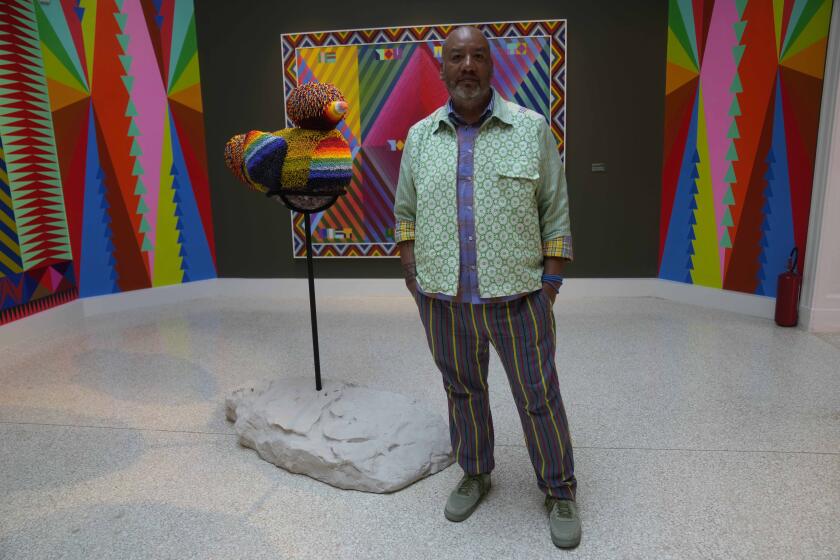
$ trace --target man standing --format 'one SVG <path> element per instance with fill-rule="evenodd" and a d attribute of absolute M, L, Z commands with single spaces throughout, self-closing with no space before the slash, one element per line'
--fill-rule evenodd
<path fill-rule="evenodd" d="M 501 98 L 490 86 L 493 66 L 489 43 L 478 29 L 464 26 L 453 30 L 444 43 L 441 76 L 450 95 L 449 103 L 411 127 L 404 147 L 395 204 L 396 231 L 407 288 L 415 296 L 434 360 L 441 372 L 449 406 L 450 435 L 454 454 L 465 474 L 446 502 L 445 515 L 450 521 L 462 521 L 470 516 L 490 488 L 490 474 L 494 467 L 494 435 L 486 381 L 490 343 L 495 347 L 507 372 L 539 488 L 545 493 L 552 541 L 559 547 L 575 547 L 580 541 L 581 525 L 576 506 L 572 448 L 554 362 L 556 334 L 552 305 L 563 278 L 559 274 L 572 253 L 565 174 L 550 128 L 543 116 Z"/>

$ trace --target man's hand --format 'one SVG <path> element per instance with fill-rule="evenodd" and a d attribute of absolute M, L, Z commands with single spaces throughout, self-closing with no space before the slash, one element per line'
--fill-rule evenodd
<path fill-rule="evenodd" d="M 543 283 L 542 288 L 543 293 L 547 296 L 552 305 L 554 304 L 558 291 L 554 289 L 551 285 L 547 283 Z"/>
<path fill-rule="evenodd" d="M 544 257 L 543 265 L 544 267 L 543 273 L 547 275 L 561 275 L 565 264 L 565 260 L 557 257 Z M 557 289 L 552 285 L 545 281 L 542 288 L 543 292 L 547 295 L 552 305 L 553 305 L 558 293 Z"/>
<path fill-rule="evenodd" d="M 413 280 L 406 279 L 406 287 L 411 295 L 415 297 L 417 289 L 416 280 L 412 279 Z"/>

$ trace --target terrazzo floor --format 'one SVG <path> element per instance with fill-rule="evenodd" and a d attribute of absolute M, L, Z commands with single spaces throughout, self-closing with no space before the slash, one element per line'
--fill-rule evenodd
<path fill-rule="evenodd" d="M 581 299 L 556 303 L 560 382 L 574 442 L 584 540 L 575 551 L 554 548 L 510 391 L 498 359 L 492 354 L 489 380 L 496 433 L 496 466 L 491 493 L 470 520 L 456 525 L 445 520 L 442 509 L 449 491 L 461 476 L 457 465 L 394 494 L 378 495 L 337 489 L 304 476 L 289 474 L 241 447 L 224 413 L 224 396 L 250 381 L 312 374 L 308 300 L 215 298 L 86 318 L 72 329 L 7 347 L 0 337 L 0 559 L 373 559 L 504 558 L 671 559 L 840 559 L 840 335 L 819 335 L 777 327 L 770 321 L 648 298 Z M 322 369 L 326 380 L 341 379 L 418 398 L 446 413 L 445 397 L 409 297 L 319 298 Z"/>

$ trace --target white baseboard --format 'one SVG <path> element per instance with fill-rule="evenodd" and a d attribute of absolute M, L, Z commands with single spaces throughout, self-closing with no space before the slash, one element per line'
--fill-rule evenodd
<path fill-rule="evenodd" d="M 163 305 L 207 297 L 214 297 L 217 293 L 219 287 L 218 278 L 198 281 L 126 292 L 85 298 L 80 300 L 83 306 L 83 313 L 85 317 L 158 305 Z"/>
<path fill-rule="evenodd" d="M 805 329 L 811 332 L 840 332 L 840 308 L 813 308 L 806 306 L 800 306 L 800 325 Z"/>
<path fill-rule="evenodd" d="M 69 326 L 86 317 L 203 298 L 227 297 L 248 298 L 273 297 L 308 298 L 308 281 L 304 278 L 282 279 L 250 279 L 222 278 L 81 299 L 0 327 L 0 347 L 31 339 L 40 338 L 54 329 Z M 775 298 L 709 288 L 653 278 L 630 278 L 604 279 L 568 278 L 558 296 L 562 301 L 590 297 L 657 297 L 668 300 L 765 318 L 773 318 Z M 315 279 L 315 288 L 317 297 L 408 297 L 403 279 Z M 840 330 L 840 309 L 801 309 L 802 323 L 810 330 Z"/>
<path fill-rule="evenodd" d="M 42 340 L 51 333 L 65 330 L 78 326 L 87 317 L 109 313 L 169 304 L 206 297 L 215 297 L 219 288 L 218 279 L 199 281 L 186 283 L 78 299 L 0 326 L 0 348 L 24 343 L 28 340 Z"/>
<path fill-rule="evenodd" d="M 668 300 L 735 312 L 765 318 L 772 318 L 774 314 L 775 298 L 715 289 L 652 278 L 571 278 L 566 280 L 558 296 L 561 301 L 589 297 L 657 297 Z M 304 278 L 266 279 L 247 279 L 227 278 L 217 280 L 216 297 L 243 297 L 247 298 L 258 297 L 262 294 L 270 294 L 274 297 L 308 298 L 308 281 Z M 315 289 L 317 297 L 408 297 L 403 279 L 315 279 Z"/>
<path fill-rule="evenodd" d="M 773 319 L 775 314 L 775 298 L 682 283 L 668 280 L 658 279 L 657 296 L 668 300 L 716 309 L 729 311 L 757 317 Z"/>
<path fill-rule="evenodd" d="M 79 323 L 84 320 L 82 301 L 78 299 L 28 316 L 0 326 L 0 348 L 23 345 L 29 342 L 39 342 L 49 337 L 51 333 L 67 330 L 78 327 Z"/>
<path fill-rule="evenodd" d="M 263 294 L 269 294 L 273 297 L 304 298 L 308 297 L 308 280 L 303 278 L 245 279 L 237 278 L 219 279 L 218 296 L 241 297 L 249 298 L 259 297 Z M 403 279 L 352 279 L 316 278 L 314 282 L 316 297 L 397 297 L 407 295 Z"/>
<path fill-rule="evenodd" d="M 558 299 L 567 300 L 588 297 L 655 297 L 657 293 L 658 279 L 654 278 L 572 278 L 564 280 L 562 289 L 558 292 Z"/>
<path fill-rule="evenodd" d="M 655 296 L 658 280 L 652 278 L 586 279 L 581 277 L 566 280 L 558 298 L 571 299 L 582 297 L 646 297 Z M 388 279 L 327 279 L 315 279 L 315 289 L 317 297 L 408 297 L 404 281 L 398 278 Z M 243 297 L 256 297 L 260 294 L 271 294 L 275 297 L 308 297 L 308 280 L 303 278 L 269 279 L 248 279 L 227 278 L 218 280 L 218 296 Z"/>

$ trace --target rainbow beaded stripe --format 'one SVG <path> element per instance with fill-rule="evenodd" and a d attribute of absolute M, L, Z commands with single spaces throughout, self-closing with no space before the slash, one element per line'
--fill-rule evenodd
<path fill-rule="evenodd" d="M 329 187 L 347 187 L 352 177 L 352 160 L 349 147 L 341 133 L 337 130 L 321 131 L 297 128 L 282 129 L 276 133 L 287 141 L 289 148 L 282 172 L 282 185 L 288 188 L 303 188 L 316 190 Z"/>
<path fill-rule="evenodd" d="M 281 185 L 281 173 L 288 148 L 288 144 L 284 138 L 268 133 L 257 131 L 247 133 L 244 144 L 244 153 L 243 168 L 244 174 L 249 183 L 260 192 L 264 192 L 277 188 Z"/>
<path fill-rule="evenodd" d="M 336 130 L 323 131 L 295 128 L 288 128 L 272 133 L 254 131 L 233 137 L 225 146 L 225 162 L 234 175 L 254 190 L 264 193 L 277 187 L 318 190 L 349 186 L 352 178 L 352 159 L 349 147 L 340 132 Z"/>

